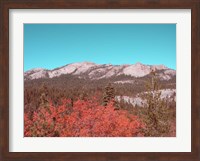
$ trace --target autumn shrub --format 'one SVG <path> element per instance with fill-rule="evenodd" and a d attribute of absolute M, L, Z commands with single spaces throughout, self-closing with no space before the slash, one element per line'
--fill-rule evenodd
<path fill-rule="evenodd" d="M 106 108 L 104 106 L 100 105 L 93 98 L 93 101 L 89 100 L 78 100 L 74 102 L 73 107 L 70 104 L 70 100 L 62 100 L 62 105 L 56 107 L 50 102 L 48 106 L 38 108 L 32 115 L 26 111 L 24 118 L 25 118 L 24 123 L 25 127 L 24 132 L 25 137 L 87 137 L 116 137 L 114 136 L 123 137 L 143 136 L 140 129 L 143 128 L 143 125 L 137 117 L 129 113 L 125 110 L 116 110 L 112 102 L 108 104 Z"/>

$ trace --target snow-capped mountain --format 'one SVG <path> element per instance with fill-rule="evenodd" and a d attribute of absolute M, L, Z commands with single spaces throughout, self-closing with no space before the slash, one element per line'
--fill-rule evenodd
<path fill-rule="evenodd" d="M 152 70 L 152 69 L 156 71 L 161 80 L 169 80 L 174 76 L 176 75 L 176 71 L 167 67 L 163 65 L 145 65 L 141 63 L 138 63 L 130 65 L 122 65 L 102 64 L 97 64 L 90 62 L 79 62 L 81 63 L 76 63 L 68 64 L 62 67 L 51 70 L 40 68 L 36 68 L 28 71 L 24 73 L 24 78 L 25 80 L 29 80 L 43 78 L 51 78 L 58 77 L 62 75 L 67 74 L 76 75 L 80 77 L 87 77 L 91 79 L 97 79 L 108 78 L 113 76 L 126 75 L 134 77 L 143 77 L 149 75 Z"/>

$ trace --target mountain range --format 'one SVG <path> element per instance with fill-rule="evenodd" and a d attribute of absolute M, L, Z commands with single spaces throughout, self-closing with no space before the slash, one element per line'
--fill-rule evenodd
<path fill-rule="evenodd" d="M 92 80 L 98 79 L 109 78 L 115 76 L 125 75 L 137 78 L 141 78 L 146 76 L 150 74 L 153 69 L 157 74 L 158 76 L 161 80 L 169 80 L 176 76 L 176 71 L 167 67 L 163 65 L 146 65 L 139 62 L 135 64 L 114 65 L 110 64 L 98 64 L 91 62 L 77 62 L 79 63 L 74 63 L 68 64 L 64 66 L 50 70 L 42 68 L 35 68 L 25 72 L 24 75 L 24 80 L 32 80 L 42 78 L 51 78 L 58 77 L 62 75 L 70 75 L 77 76 L 80 78 L 86 78 L 86 77 Z"/>

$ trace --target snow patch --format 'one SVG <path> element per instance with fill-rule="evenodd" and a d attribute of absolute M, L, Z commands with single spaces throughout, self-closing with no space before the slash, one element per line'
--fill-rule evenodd
<path fill-rule="evenodd" d="M 146 66 L 138 63 L 137 64 L 131 65 L 123 69 L 123 73 L 126 75 L 128 75 L 136 77 L 142 77 L 148 74 L 150 74 L 151 70 L 150 66 Z"/>
<path fill-rule="evenodd" d="M 132 84 L 136 82 L 133 80 L 124 80 L 122 81 L 115 81 L 114 83 L 120 84 L 131 83 Z"/>
<path fill-rule="evenodd" d="M 136 97 L 124 96 L 117 96 L 115 97 L 116 101 L 120 101 L 122 100 L 133 105 L 133 106 L 137 106 L 136 105 L 141 107 L 142 106 L 146 103 L 146 100 L 141 98 L 141 95 L 145 94 L 144 93 L 148 93 L 147 92 L 143 92 L 143 93 L 137 94 Z M 168 99 L 170 101 L 174 101 L 172 100 L 176 101 L 176 89 L 161 89 L 163 90 L 159 90 L 155 92 L 161 92 L 161 94 L 160 98 L 163 99 Z"/>

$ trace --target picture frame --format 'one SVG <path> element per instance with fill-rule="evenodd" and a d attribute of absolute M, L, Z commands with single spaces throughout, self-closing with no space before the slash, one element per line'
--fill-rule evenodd
<path fill-rule="evenodd" d="M 199 85 L 200 78 L 199 75 L 200 60 L 199 56 L 200 52 L 200 1 L 198 0 L 183 1 L 179 0 L 172 0 L 168 1 L 162 0 L 130 1 L 122 0 L 112 0 L 94 1 L 90 0 L 84 1 L 79 0 L 77 1 L 65 0 L 61 1 L 51 0 L 34 1 L 30 0 L 21 0 L 17 1 L 13 0 L 3 0 L 0 2 L 1 8 L 1 14 L 0 33 L 1 37 L 0 42 L 1 42 L 0 67 L 0 87 L 1 91 L 0 104 L 0 117 L 1 121 L 0 132 L 1 147 L 0 154 L 0 160 L 46 160 L 93 160 L 97 161 L 99 160 L 103 161 L 111 160 L 115 161 L 134 160 L 147 160 L 145 161 L 153 160 L 168 160 L 172 161 L 181 160 L 195 161 L 200 160 L 200 153 L 199 155 L 200 147 L 199 121 L 200 115 L 199 109 L 200 104 L 199 99 L 200 94 Z M 9 91 L 11 87 L 9 85 L 10 78 L 9 73 L 9 63 L 10 65 L 9 56 L 9 9 L 191 9 L 192 17 L 191 16 L 192 25 L 191 37 L 192 43 L 192 64 L 191 68 L 192 78 L 191 76 L 192 84 L 192 99 L 191 109 L 192 127 L 191 125 L 192 145 L 191 152 L 116 152 L 43 152 L 9 152 L 9 131 Z"/>

